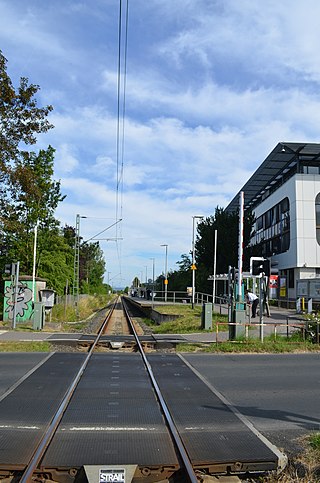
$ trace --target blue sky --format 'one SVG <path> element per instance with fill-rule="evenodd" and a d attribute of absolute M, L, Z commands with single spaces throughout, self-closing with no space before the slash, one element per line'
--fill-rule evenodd
<path fill-rule="evenodd" d="M 129 0 L 129 13 L 125 124 L 124 128 L 123 175 L 117 197 L 117 81 L 119 0 L 0 0 L 0 48 L 8 60 L 8 71 L 16 86 L 20 76 L 27 76 L 32 83 L 40 84 L 39 103 L 54 105 L 51 121 L 56 128 L 40 137 L 36 149 L 51 145 L 56 149 L 55 178 L 61 180 L 63 194 L 68 196 L 56 212 L 61 224 L 75 224 L 76 213 L 88 217 L 81 220 L 81 235 L 87 240 L 114 223 L 117 215 L 123 221 L 104 233 L 105 238 L 120 238 L 101 242 L 107 266 L 107 277 L 115 287 L 129 285 L 136 275 L 143 280 L 152 276 L 154 257 L 156 276 L 164 270 L 165 250 L 162 244 L 168 244 L 168 268 L 175 269 L 181 254 L 190 252 L 192 240 L 192 215 L 213 215 L 216 205 L 224 208 L 278 142 L 319 142 L 320 110 L 320 34 L 318 26 L 320 3 L 316 0 L 267 0 L 263 2 L 248 0 Z"/>

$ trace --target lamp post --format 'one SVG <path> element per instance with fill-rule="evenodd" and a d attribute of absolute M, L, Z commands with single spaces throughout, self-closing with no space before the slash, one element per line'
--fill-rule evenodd
<path fill-rule="evenodd" d="M 33 264 L 32 283 L 32 302 L 34 303 L 36 300 L 35 292 L 36 286 L 35 282 L 36 268 L 36 256 L 37 244 L 37 240 L 38 224 L 39 222 L 38 219 L 34 228 L 34 238 L 33 257 Z"/>
<path fill-rule="evenodd" d="M 216 282 L 216 264 L 217 246 L 217 230 L 214 230 L 214 258 L 213 277 L 213 310 L 214 308 L 215 300 Z"/>
<path fill-rule="evenodd" d="M 167 271 L 168 253 L 168 246 L 167 244 L 163 244 L 160 246 L 165 247 L 165 278 L 164 283 L 165 287 L 165 302 L 167 302 L 167 296 L 168 282 L 167 275 L 168 275 Z"/>
<path fill-rule="evenodd" d="M 153 309 L 154 301 L 154 283 L 155 267 L 155 258 L 150 258 L 150 261 L 151 259 L 153 263 L 152 266 L 152 307 Z"/>
<path fill-rule="evenodd" d="M 110 293 L 110 286 L 111 288 L 110 283 L 110 276 L 111 272 L 109 270 L 107 273 L 107 279 L 108 289 Z"/>
<path fill-rule="evenodd" d="M 191 265 L 192 273 L 192 309 L 194 308 L 195 298 L 195 272 L 196 268 L 195 263 L 195 220 L 198 219 L 203 219 L 203 216 L 193 216 L 193 224 L 192 243 L 192 267 Z"/>

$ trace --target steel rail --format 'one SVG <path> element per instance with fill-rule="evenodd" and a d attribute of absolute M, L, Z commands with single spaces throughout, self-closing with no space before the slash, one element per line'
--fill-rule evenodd
<path fill-rule="evenodd" d="M 171 415 L 167 405 L 163 397 L 159 386 L 154 375 L 150 364 L 145 354 L 138 335 L 132 322 L 126 304 L 122 301 L 122 305 L 125 313 L 138 346 L 141 355 L 148 372 L 150 378 L 155 391 L 159 402 L 164 414 L 168 424 L 171 433 L 179 452 L 180 456 L 182 460 L 189 479 L 190 483 L 198 483 L 198 480 L 193 468 L 191 462 L 178 431 L 174 422 Z"/>
<path fill-rule="evenodd" d="M 32 477 L 45 453 L 58 427 L 64 413 L 77 386 L 86 368 L 94 350 L 102 335 L 105 327 L 108 323 L 111 317 L 115 307 L 120 297 L 118 297 L 111 308 L 98 333 L 86 357 L 74 379 L 67 390 L 60 405 L 48 426 L 26 468 L 20 479 L 20 483 L 28 483 L 32 481 Z"/>

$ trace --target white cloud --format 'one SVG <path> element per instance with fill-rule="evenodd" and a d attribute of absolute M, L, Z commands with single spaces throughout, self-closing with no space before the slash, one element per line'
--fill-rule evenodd
<path fill-rule="evenodd" d="M 61 173 L 65 173 L 72 172 L 78 167 L 79 163 L 78 159 L 74 153 L 74 147 L 64 143 L 56 148 L 55 164 L 55 168 Z"/>
<path fill-rule="evenodd" d="M 55 129 L 39 137 L 39 147 L 46 147 L 49 143 L 56 148 L 55 176 L 61 179 L 63 192 L 68 195 L 57 212 L 62 221 L 74 225 L 76 212 L 89 217 L 80 224 L 83 235 L 88 238 L 116 220 L 116 182 L 120 174 L 117 212 L 123 214 L 123 223 L 110 231 L 110 236 L 123 234 L 120 243 L 102 241 L 109 272 L 117 280 L 122 269 L 127 283 L 148 265 L 150 274 L 150 257 L 156 257 L 156 267 L 165 259 L 160 243 L 168 243 L 171 265 L 190 249 L 193 214 L 212 215 L 216 206 L 225 206 L 279 141 L 319 142 L 320 107 L 319 82 L 320 77 L 319 48 L 320 34 L 317 25 L 320 7 L 317 0 L 268 0 L 261 2 L 230 0 L 209 2 L 205 0 L 135 0 L 130 6 L 125 110 L 124 139 L 117 140 L 117 54 L 118 0 L 96 0 L 94 9 L 83 1 L 69 0 L 43 3 L 36 1 L 0 0 L 0 39 L 4 53 L 8 58 L 8 69 L 15 79 L 24 74 L 40 86 L 39 101 L 55 104 L 51 117 Z"/>

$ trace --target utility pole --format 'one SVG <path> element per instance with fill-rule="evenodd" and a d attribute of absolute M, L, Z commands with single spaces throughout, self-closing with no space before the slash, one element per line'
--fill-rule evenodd
<path fill-rule="evenodd" d="M 165 247 L 165 278 L 164 282 L 165 296 L 165 302 L 167 302 L 167 298 L 168 282 L 167 275 L 168 277 L 168 271 L 167 267 L 168 259 L 168 246 L 167 244 L 163 244 L 160 246 Z"/>
<path fill-rule="evenodd" d="M 192 241 L 192 267 L 191 265 L 192 273 L 192 309 L 194 308 L 195 298 L 195 272 L 196 268 L 195 263 L 195 220 L 198 219 L 203 219 L 203 216 L 193 216 L 193 222 Z"/>

